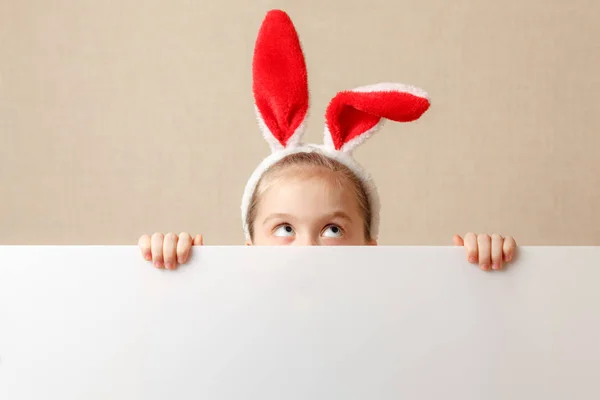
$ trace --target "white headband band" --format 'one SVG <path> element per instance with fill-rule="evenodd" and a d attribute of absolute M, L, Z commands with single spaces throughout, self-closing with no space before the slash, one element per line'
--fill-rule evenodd
<path fill-rule="evenodd" d="M 372 209 L 371 234 L 373 239 L 378 239 L 380 204 L 377 189 L 369 174 L 353 159 L 352 152 L 381 127 L 385 120 L 408 122 L 419 119 L 428 109 L 430 105 L 427 93 L 417 87 L 396 83 L 380 83 L 340 92 L 332 99 L 327 108 L 323 144 L 302 144 L 309 106 L 309 98 L 306 66 L 301 44 L 292 21 L 284 11 L 272 10 L 265 16 L 256 41 L 253 63 L 253 88 L 258 125 L 271 149 L 271 154 L 260 163 L 251 176 L 244 190 L 241 207 L 243 226 L 246 239 L 250 239 L 249 227 L 246 220 L 252 196 L 261 177 L 271 166 L 288 155 L 301 152 L 318 152 L 340 162 L 354 172 L 365 188 Z"/>

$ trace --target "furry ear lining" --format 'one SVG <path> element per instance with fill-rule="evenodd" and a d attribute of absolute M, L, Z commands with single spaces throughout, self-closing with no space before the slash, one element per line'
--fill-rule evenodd
<path fill-rule="evenodd" d="M 309 104 L 307 73 L 305 61 L 299 38 L 290 17 L 284 12 L 279 10 L 273 10 L 268 12 L 259 31 L 255 47 L 253 62 L 253 90 L 255 101 L 255 108 L 257 115 L 260 129 L 273 151 L 279 150 L 299 144 L 304 130 L 304 126 Z"/>
<path fill-rule="evenodd" d="M 406 85 L 394 83 L 381 83 L 338 93 L 331 101 L 327 109 L 326 116 L 325 145 L 339 151 L 350 152 L 374 133 L 385 119 L 401 122 L 409 122 L 419 119 L 428 109 L 430 105 L 428 94 L 418 88 Z"/>

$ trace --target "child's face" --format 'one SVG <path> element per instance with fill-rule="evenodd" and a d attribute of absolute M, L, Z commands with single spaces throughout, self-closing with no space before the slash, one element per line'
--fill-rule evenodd
<path fill-rule="evenodd" d="M 334 172 L 328 171 L 318 171 L 307 177 L 296 177 L 291 174 L 284 176 L 262 194 L 254 223 L 254 234 L 253 245 L 373 245 L 377 243 L 365 241 L 363 217 L 356 196 L 350 185 L 336 184 Z"/>

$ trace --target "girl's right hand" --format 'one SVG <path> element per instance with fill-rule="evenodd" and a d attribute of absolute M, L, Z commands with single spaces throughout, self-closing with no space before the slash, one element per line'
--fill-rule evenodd
<path fill-rule="evenodd" d="M 179 235 L 172 233 L 164 235 L 158 231 L 151 236 L 147 234 L 142 235 L 139 240 L 139 247 L 145 260 L 152 261 L 155 268 L 166 268 L 172 270 L 176 268 L 178 264 L 183 264 L 187 262 L 189 258 L 190 252 L 192 246 L 198 246 L 203 244 L 203 239 L 201 234 L 197 234 L 193 240 L 189 233 L 183 232 Z"/>

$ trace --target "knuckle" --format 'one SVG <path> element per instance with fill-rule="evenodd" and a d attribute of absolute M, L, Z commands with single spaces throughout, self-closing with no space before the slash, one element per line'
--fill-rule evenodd
<path fill-rule="evenodd" d="M 153 241 L 160 240 L 164 239 L 164 237 L 163 233 L 159 232 L 156 232 L 152 234 L 151 238 Z"/>
<path fill-rule="evenodd" d="M 149 235 L 145 234 L 140 237 L 138 241 L 138 245 L 141 247 L 147 247 L 150 241 L 150 239 Z"/>
<path fill-rule="evenodd" d="M 177 252 L 178 254 L 182 254 L 186 252 L 190 247 L 191 249 L 191 243 L 188 241 L 184 241 L 180 240 L 177 246 Z"/>
<path fill-rule="evenodd" d="M 185 258 L 186 254 L 186 253 L 185 249 L 178 249 L 176 253 L 176 256 L 179 262 L 180 262 Z"/>
<path fill-rule="evenodd" d="M 181 232 L 179 235 L 179 239 L 184 240 L 189 240 L 191 237 L 189 233 L 185 232 Z"/>
<path fill-rule="evenodd" d="M 169 247 L 174 246 L 177 244 L 177 235 L 173 233 L 167 233 L 166 237 L 165 235 L 165 240 L 164 242 L 165 246 Z"/>
<path fill-rule="evenodd" d="M 177 239 L 177 235 L 175 233 L 171 232 L 170 232 L 166 234 L 165 239 L 171 241 L 173 241 Z"/>

